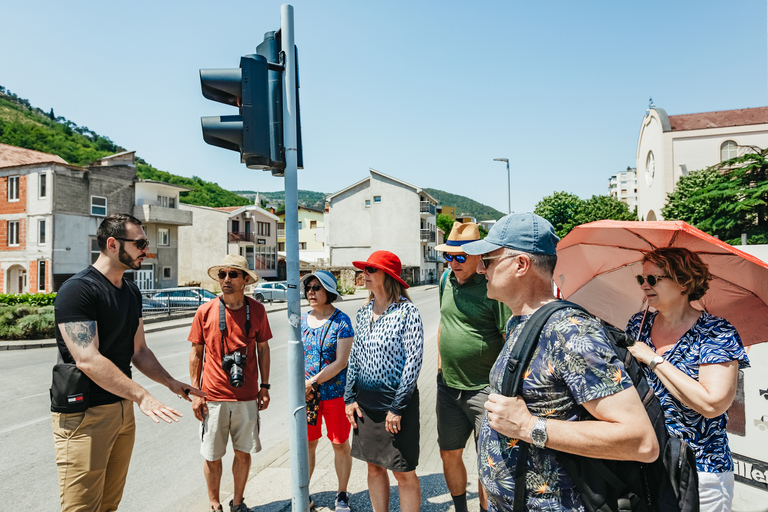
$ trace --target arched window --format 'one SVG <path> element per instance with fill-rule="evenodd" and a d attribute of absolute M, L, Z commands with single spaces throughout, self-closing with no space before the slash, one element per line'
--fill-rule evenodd
<path fill-rule="evenodd" d="M 723 143 L 720 148 L 721 156 L 721 162 L 724 161 L 729 160 L 738 156 L 738 145 L 733 141 L 730 140 Z"/>

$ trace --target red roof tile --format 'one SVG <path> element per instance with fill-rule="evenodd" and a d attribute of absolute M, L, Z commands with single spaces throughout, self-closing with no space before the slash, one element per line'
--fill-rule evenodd
<path fill-rule="evenodd" d="M 231 212 L 236 210 L 242 208 L 242 206 L 233 206 L 229 207 L 217 207 L 214 209 L 222 211 Z"/>
<path fill-rule="evenodd" d="M 711 112 L 668 116 L 672 131 L 679 131 L 752 125 L 768 123 L 768 107 L 752 108 Z"/>
<path fill-rule="evenodd" d="M 42 163 L 58 163 L 67 164 L 67 162 L 58 156 L 27 149 L 4 144 L 0 144 L 0 168 Z"/>

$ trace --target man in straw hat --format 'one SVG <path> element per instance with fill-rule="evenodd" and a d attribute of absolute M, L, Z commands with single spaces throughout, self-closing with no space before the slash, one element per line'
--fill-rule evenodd
<path fill-rule="evenodd" d="M 585 510 L 581 495 L 563 467 L 557 451 L 586 457 L 653 462 L 658 456 L 659 448 L 653 428 L 639 397 L 598 320 L 578 309 L 568 308 L 557 311 L 548 318 L 538 338 L 538 346 L 526 370 L 520 396 L 508 397 L 500 394 L 511 352 L 531 315 L 546 304 L 556 300 L 553 294 L 552 277 L 557 258 L 556 249 L 558 238 L 548 220 L 532 213 L 506 215 L 494 225 L 485 239 L 463 245 L 465 253 L 481 256 L 477 271 L 488 279 L 488 296 L 508 304 L 514 316 L 510 319 L 508 339 L 490 373 L 491 393 L 485 407 L 488 412 L 483 421 L 478 442 L 478 470 L 493 510 L 514 510 L 515 493 L 520 493 L 526 510 Z M 515 470 L 522 445 L 529 448 L 523 486 L 517 486 Z"/>
<path fill-rule="evenodd" d="M 462 457 L 463 450 L 469 437 L 473 432 L 476 444 L 485 411 L 483 406 L 489 394 L 489 372 L 504 344 L 507 320 L 512 313 L 505 305 L 487 297 L 487 280 L 475 271 L 481 257 L 467 255 L 462 248 L 464 244 L 481 239 L 477 223 L 454 223 L 446 243 L 435 247 L 444 257 L 450 268 L 442 276 L 440 282 L 440 308 L 441 318 L 438 333 L 438 386 L 436 406 L 438 438 L 445 479 L 457 512 L 467 512 L 467 499 L 466 495 L 467 473 Z M 487 510 L 487 500 L 485 491 L 480 484 L 478 490 L 481 510 Z"/>
<path fill-rule="evenodd" d="M 208 271 L 209 276 L 218 282 L 223 294 L 218 300 L 213 300 L 200 306 L 196 312 L 188 339 L 193 343 L 190 358 L 190 376 L 193 383 L 206 390 L 208 398 L 193 398 L 193 410 L 197 419 L 201 421 L 201 453 L 205 459 L 204 472 L 212 511 L 223 511 L 219 496 L 222 473 L 222 458 L 226 452 L 227 440 L 231 436 L 234 452 L 233 472 L 234 482 L 234 498 L 229 504 L 231 512 L 246 512 L 248 508 L 242 499 L 251 464 L 251 454 L 260 451 L 259 432 L 259 411 L 267 409 L 270 400 L 269 391 L 270 353 L 268 342 L 272 335 L 264 306 L 243 293 L 247 284 L 258 282 L 258 275 L 249 269 L 245 258 L 238 255 L 227 255 L 220 265 L 212 266 Z"/>

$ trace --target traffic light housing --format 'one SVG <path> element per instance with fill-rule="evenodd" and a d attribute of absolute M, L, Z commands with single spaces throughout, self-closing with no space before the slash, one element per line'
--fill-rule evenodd
<path fill-rule="evenodd" d="M 204 140 L 208 144 L 239 152 L 243 163 L 249 168 L 269 170 L 273 167 L 270 150 L 270 117 L 267 88 L 268 63 L 266 58 L 260 55 L 251 54 L 241 57 L 239 69 L 200 69 L 200 77 L 203 96 L 217 102 L 239 107 L 240 115 L 214 116 L 202 117 L 201 122 Z"/>

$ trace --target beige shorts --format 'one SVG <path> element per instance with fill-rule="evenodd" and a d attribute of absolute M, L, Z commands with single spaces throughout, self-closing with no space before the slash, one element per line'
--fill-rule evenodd
<path fill-rule="evenodd" d="M 217 461 L 225 455 L 228 438 L 231 436 L 234 450 L 244 452 L 257 453 L 262 449 L 259 438 L 260 422 L 258 407 L 258 401 L 235 401 L 207 402 L 208 413 L 201 424 L 200 430 L 201 442 L 201 454 L 207 461 Z"/>

